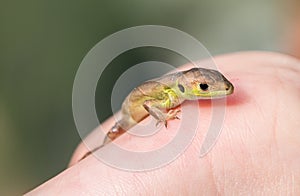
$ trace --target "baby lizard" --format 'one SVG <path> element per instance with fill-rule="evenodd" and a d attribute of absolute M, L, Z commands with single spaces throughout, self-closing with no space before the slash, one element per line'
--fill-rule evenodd
<path fill-rule="evenodd" d="M 121 119 L 109 130 L 105 137 L 102 145 L 85 154 L 82 159 L 115 139 L 134 126 L 148 116 L 151 115 L 157 120 L 157 124 L 162 123 L 167 127 L 167 121 L 173 119 L 178 119 L 177 113 L 181 111 L 175 108 L 186 100 L 211 99 L 222 97 L 232 94 L 234 90 L 233 86 L 219 71 L 202 68 L 193 68 L 185 71 L 173 73 L 148 81 L 133 89 L 123 102 L 121 111 L 122 115 Z"/>

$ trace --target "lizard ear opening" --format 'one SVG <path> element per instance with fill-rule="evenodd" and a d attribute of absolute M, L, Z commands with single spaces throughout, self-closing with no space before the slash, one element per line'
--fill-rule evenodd
<path fill-rule="evenodd" d="M 179 84 L 178 85 L 179 90 L 183 93 L 185 92 L 185 87 L 184 89 L 183 85 Z"/>

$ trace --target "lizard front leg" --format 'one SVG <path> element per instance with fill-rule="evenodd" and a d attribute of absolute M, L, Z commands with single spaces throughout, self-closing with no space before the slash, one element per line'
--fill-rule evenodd
<path fill-rule="evenodd" d="M 171 109 L 167 112 L 165 111 L 167 110 L 162 107 L 165 105 L 165 102 L 161 100 L 151 99 L 150 100 L 146 100 L 143 104 L 143 107 L 147 110 L 150 115 L 154 117 L 157 121 L 156 126 L 158 126 L 158 124 L 163 123 L 167 128 L 167 121 L 170 120 L 175 119 L 179 119 L 177 116 L 177 114 L 181 111 L 178 109 Z"/>

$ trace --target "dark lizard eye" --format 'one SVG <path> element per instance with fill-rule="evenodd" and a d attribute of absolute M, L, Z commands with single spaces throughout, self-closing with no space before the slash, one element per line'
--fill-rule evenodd
<path fill-rule="evenodd" d="M 200 89 L 203 89 L 201 90 L 206 91 L 208 89 L 208 85 L 205 83 L 200 83 L 199 87 L 200 85 Z"/>

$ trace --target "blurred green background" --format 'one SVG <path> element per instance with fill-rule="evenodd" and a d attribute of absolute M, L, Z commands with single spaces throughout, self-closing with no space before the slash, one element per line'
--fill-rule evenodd
<path fill-rule="evenodd" d="M 262 50 L 283 51 L 282 42 L 284 36 L 285 18 L 285 10 L 281 2 L 274 0 L 264 0 L 242 1 L 238 0 L 216 1 L 193 0 L 183 1 L 174 0 L 156 1 L 143 1 L 139 0 L 129 1 L 62 1 L 52 0 L 44 1 L 30 0 L 26 1 L 6 0 L 0 0 L 0 151 L 0 195 L 18 195 L 26 192 L 56 175 L 66 168 L 73 151 L 81 140 L 76 130 L 72 113 L 72 85 L 78 67 L 88 51 L 103 38 L 115 32 L 132 26 L 149 24 L 170 26 L 186 32 L 193 36 L 203 43 L 213 55 L 243 50 Z M 111 88 L 120 73 L 132 65 L 147 60 L 166 60 L 163 51 L 142 49 L 131 51 L 113 61 L 110 66 L 113 67 L 100 82 L 106 82 L 107 88 L 97 92 L 98 99 L 96 105 L 101 122 L 112 114 L 109 105 Z"/>

